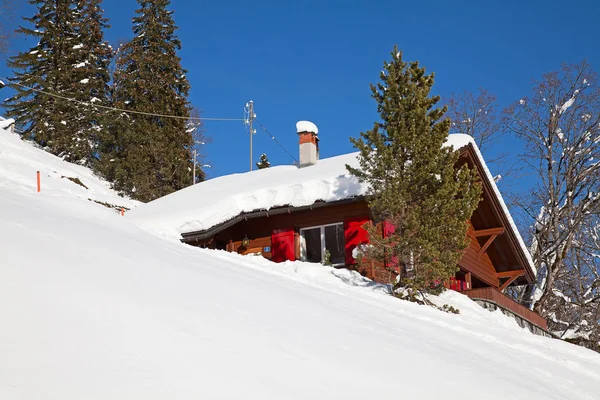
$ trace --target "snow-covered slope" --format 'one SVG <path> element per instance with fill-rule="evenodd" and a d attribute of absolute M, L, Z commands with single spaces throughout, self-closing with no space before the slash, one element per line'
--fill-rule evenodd
<path fill-rule="evenodd" d="M 11 121 L 0 117 L 0 186 L 26 193 L 37 193 L 36 172 L 40 170 L 41 180 L 41 190 L 43 195 L 75 197 L 88 201 L 100 202 L 117 207 L 124 207 L 129 210 L 140 203 L 119 196 L 112 190 L 107 182 L 98 178 L 87 168 L 66 162 L 55 156 L 36 147 L 31 143 L 22 141 L 19 135 L 10 132 Z"/>
<path fill-rule="evenodd" d="M 0 242 L 0 400 L 159 399 L 332 399 L 399 399 L 598 399 L 600 376 L 600 354 L 556 340 L 532 335 L 501 314 L 488 312 L 460 294 L 449 292 L 437 300 L 461 309 L 459 316 L 391 298 L 382 287 L 352 272 L 303 263 L 274 264 L 262 258 L 194 248 L 151 235 L 109 208 L 101 207 L 63 186 L 62 179 L 48 179 L 47 188 L 38 194 L 24 181 L 12 178 L 12 170 L 55 169 L 25 154 L 0 155 Z"/>

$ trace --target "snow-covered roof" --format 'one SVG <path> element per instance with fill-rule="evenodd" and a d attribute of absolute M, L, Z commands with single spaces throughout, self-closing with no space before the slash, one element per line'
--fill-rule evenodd
<path fill-rule="evenodd" d="M 357 152 L 338 156 L 319 160 L 315 165 L 303 168 L 292 166 L 277 166 L 259 170 L 214 178 L 163 197 L 138 207 L 129 213 L 129 217 L 148 229 L 163 235 L 178 238 L 182 233 L 206 230 L 225 222 L 243 213 L 285 206 L 307 206 L 319 201 L 329 202 L 347 199 L 366 194 L 367 185 L 358 181 L 356 177 L 349 175 L 345 164 L 358 167 Z M 450 134 L 446 144 L 457 149 L 472 144 L 478 158 L 515 235 L 531 267 L 533 266 L 529 253 L 487 166 L 472 137 L 464 134 Z"/>
<path fill-rule="evenodd" d="M 208 229 L 246 212 L 268 209 L 280 206 L 307 206 L 319 200 L 330 202 L 349 198 L 365 194 L 367 187 L 347 172 L 345 164 L 357 166 L 357 152 L 319 160 L 315 165 L 303 168 L 295 166 L 276 166 L 244 173 L 228 175 L 208 180 L 145 204 L 138 209 L 129 213 L 130 218 L 140 222 L 144 227 L 165 235 L 178 237 L 181 233 Z"/>

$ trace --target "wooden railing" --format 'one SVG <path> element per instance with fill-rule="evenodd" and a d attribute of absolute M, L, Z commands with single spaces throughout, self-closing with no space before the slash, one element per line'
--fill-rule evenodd
<path fill-rule="evenodd" d="M 481 300 L 495 303 L 496 305 L 509 311 L 519 316 L 541 328 L 547 330 L 547 321 L 539 315 L 505 295 L 493 287 L 487 287 L 483 288 L 480 288 L 464 290 L 457 290 L 475 300 Z"/>

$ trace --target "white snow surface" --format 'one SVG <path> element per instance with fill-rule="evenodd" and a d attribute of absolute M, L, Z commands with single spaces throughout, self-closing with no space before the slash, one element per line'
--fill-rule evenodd
<path fill-rule="evenodd" d="M 249 172 L 224 176 L 208 180 L 158 199 L 139 207 L 131 213 L 130 217 L 151 231 L 172 238 L 180 238 L 181 233 L 205 230 L 231 219 L 242 213 L 258 210 L 266 210 L 282 206 L 308 206 L 319 200 L 328 202 L 346 199 L 365 194 L 368 188 L 366 184 L 361 183 L 346 170 L 345 164 L 358 167 L 357 152 L 319 160 L 315 165 L 303 168 L 292 166 L 277 166 Z M 465 134 L 450 134 L 446 144 L 456 149 L 472 144 L 484 168 L 487 178 L 490 182 L 528 260 L 531 269 L 535 271 L 530 255 L 495 182 L 473 138 Z"/>
<path fill-rule="evenodd" d="M 31 142 L 23 141 L 17 133 L 11 133 L 9 128 L 15 121 L 11 119 L 0 118 L 0 188 L 7 188 L 21 192 L 37 194 L 36 172 L 40 170 L 41 182 L 41 194 L 52 196 L 66 196 L 79 198 L 87 202 L 94 201 L 102 202 L 130 209 L 141 203 L 117 195 L 110 187 L 109 183 L 98 178 L 87 168 L 69 163 L 43 150 L 36 147 Z M 85 185 L 87 189 L 73 182 L 67 178 L 79 179 Z M 98 208 L 105 208 L 101 204 L 93 203 Z"/>
<path fill-rule="evenodd" d="M 319 160 L 315 165 L 304 168 L 293 166 L 275 166 L 250 172 L 224 176 L 208 180 L 145 204 L 132 212 L 130 217 L 148 229 L 161 234 L 175 238 L 180 237 L 180 233 L 207 229 L 233 218 L 242 213 L 281 206 L 303 206 L 313 204 L 316 200 L 331 201 L 346 199 L 366 193 L 367 186 L 348 174 L 345 164 L 357 166 L 357 153 L 343 155 Z"/>
<path fill-rule="evenodd" d="M 299 262 L 275 264 L 265 259 L 191 247 L 156 236 L 140 228 L 128 218 L 84 199 L 65 179 L 46 179 L 42 193 L 33 191 L 30 176 L 36 170 L 76 173 L 105 197 L 116 198 L 80 166 L 71 166 L 0 130 L 0 306 L 0 398 L 4 400 L 215 399 L 399 399 L 468 399 L 597 400 L 600 377 L 600 354 L 557 340 L 533 335 L 502 314 L 485 310 L 464 296 L 450 291 L 433 300 L 439 304 L 449 304 L 461 310 L 459 316 L 396 299 L 386 294 L 386 287 L 373 283 L 354 272 Z"/>
<path fill-rule="evenodd" d="M 306 132 L 312 132 L 316 134 L 318 134 L 318 130 L 317 126 L 313 123 L 309 121 L 299 121 L 296 123 L 296 127 L 297 133 Z"/>

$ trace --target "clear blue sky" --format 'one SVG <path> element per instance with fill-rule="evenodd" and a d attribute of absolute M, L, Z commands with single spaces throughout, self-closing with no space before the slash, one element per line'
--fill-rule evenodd
<path fill-rule="evenodd" d="M 586 58 L 600 72 L 600 25 L 597 21 L 600 10 L 599 1 L 436 1 L 420 2 L 388 1 L 211 1 L 173 0 L 171 6 L 183 46 L 180 54 L 192 87 L 190 100 L 207 117 L 242 118 L 244 103 L 254 99 L 258 119 L 296 156 L 297 152 L 296 120 L 307 119 L 316 123 L 320 131 L 322 158 L 353 151 L 348 138 L 370 128 L 376 118 L 375 102 L 370 98 L 369 83 L 377 81 L 383 60 L 388 58 L 394 43 L 403 49 L 406 60 L 419 60 L 428 70 L 436 73 L 435 92 L 443 96 L 456 92 L 484 87 L 497 95 L 502 107 L 529 93 L 533 79 L 545 72 L 558 69 L 562 62 L 578 62 Z M 213 142 L 204 149 L 213 168 L 208 171 L 210 177 L 249 170 L 248 137 L 241 122 L 205 122 L 205 130 Z M 105 35 L 112 44 L 131 37 L 131 18 L 138 5 L 135 0 L 104 0 L 104 7 L 112 27 Z M 254 144 L 255 162 L 262 151 L 267 153 L 274 166 L 293 162 L 258 126 Z M 513 153 L 520 152 L 518 143 L 508 140 L 498 147 Z M 18 4 L 13 12 L 15 16 L 32 14 L 30 5 Z M 13 51 L 27 44 L 17 38 L 13 44 Z M 0 71 L 4 77 L 11 74 L 3 64 Z"/>

